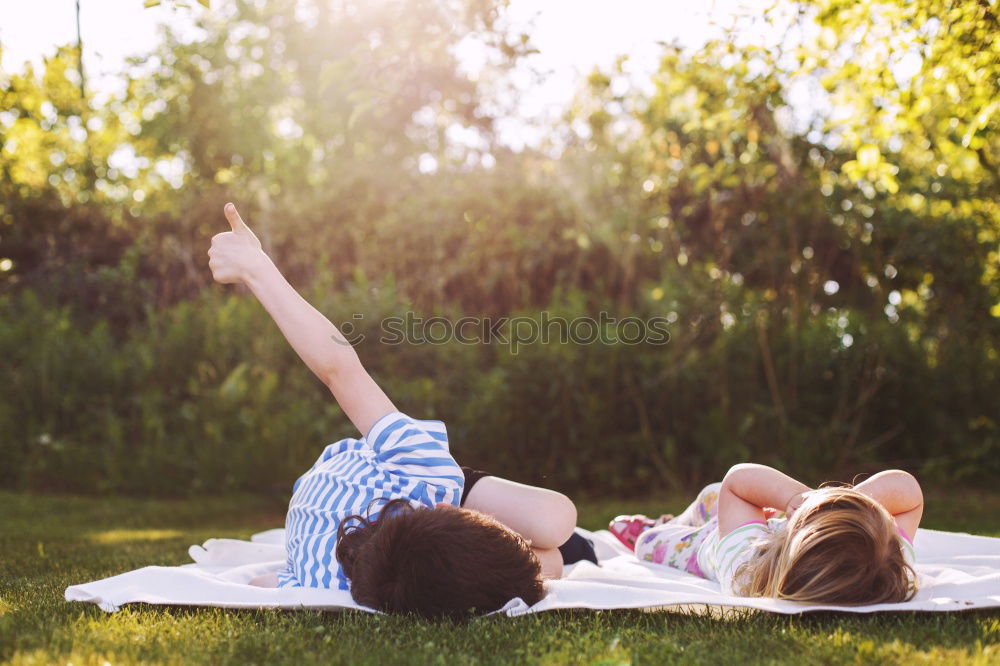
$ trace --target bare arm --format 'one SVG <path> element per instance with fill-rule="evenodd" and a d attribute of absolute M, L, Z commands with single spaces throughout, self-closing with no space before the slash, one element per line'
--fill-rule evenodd
<path fill-rule="evenodd" d="M 886 470 L 875 475 L 855 486 L 856 490 L 870 496 L 881 504 L 895 519 L 897 524 L 912 540 L 920 523 L 924 506 L 922 491 L 914 476 L 902 470 Z"/>
<path fill-rule="evenodd" d="M 808 486 L 771 467 L 750 463 L 742 463 L 731 468 L 724 479 L 720 490 L 718 518 L 720 536 L 726 535 L 737 527 L 748 522 L 763 520 L 763 507 L 788 508 L 800 500 L 802 493 L 811 490 Z"/>
<path fill-rule="evenodd" d="M 575 505 L 567 496 L 554 491 L 518 483 L 494 476 L 486 476 L 478 481 L 469 492 L 462 507 L 490 515 L 525 538 L 531 545 L 541 564 L 543 577 L 550 579 L 560 579 L 563 569 L 563 559 L 558 547 L 567 541 L 572 534 L 576 523 L 577 513 Z"/>
<path fill-rule="evenodd" d="M 463 507 L 490 515 L 524 537 L 535 547 L 541 549 L 553 549 L 565 543 L 573 533 L 576 524 L 577 512 L 575 505 L 567 496 L 555 491 L 518 483 L 494 476 L 486 476 L 478 481 L 469 492 Z"/>
<path fill-rule="evenodd" d="M 362 435 L 366 435 L 379 418 L 395 410 L 392 403 L 363 367 L 355 351 L 336 327 L 322 314 L 312 306 L 291 286 L 262 249 L 260 243 L 243 221 L 232 204 L 226 204 L 225 213 L 233 231 L 218 234 L 212 240 L 209 265 L 217 282 L 225 283 L 244 282 L 272 317 L 292 347 L 309 368 L 326 384 L 345 413 Z"/>

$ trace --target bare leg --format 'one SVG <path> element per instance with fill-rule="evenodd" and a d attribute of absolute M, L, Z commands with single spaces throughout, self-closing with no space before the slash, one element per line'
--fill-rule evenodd
<path fill-rule="evenodd" d="M 469 492 L 463 507 L 490 515 L 520 534 L 531 543 L 536 552 L 556 549 L 572 535 L 577 515 L 575 506 L 569 498 L 558 492 L 522 484 L 488 475 L 479 480 Z"/>
<path fill-rule="evenodd" d="M 671 523 L 698 527 L 702 525 L 718 514 L 718 499 L 721 483 L 714 483 L 703 488 L 693 502 L 688 506 L 684 512 L 670 520 Z"/>

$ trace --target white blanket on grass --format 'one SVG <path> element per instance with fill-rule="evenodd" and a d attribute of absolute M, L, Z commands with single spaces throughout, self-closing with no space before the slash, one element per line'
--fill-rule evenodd
<path fill-rule="evenodd" d="M 753 608 L 787 615 L 819 610 L 865 613 L 877 611 L 953 611 L 1000 606 L 1000 539 L 921 529 L 914 540 L 921 588 L 910 602 L 859 607 L 811 606 L 772 599 L 734 597 L 722 593 L 718 584 L 666 567 L 641 563 L 608 532 L 577 531 L 594 540 L 601 567 L 584 561 L 566 568 L 564 579 L 547 582 L 547 596 L 533 607 L 516 598 L 499 611 L 511 616 L 557 609 L 575 608 L 598 609 L 631 608 L 704 612 L 729 607 Z M 115 612 L 124 604 L 139 602 L 152 604 L 236 608 L 266 608 L 374 611 L 355 604 L 348 591 L 307 588 L 261 588 L 247 584 L 253 577 L 278 570 L 285 563 L 284 530 L 278 529 L 255 534 L 250 541 L 214 539 L 188 549 L 194 563 L 176 567 L 150 566 L 86 584 L 67 587 L 65 600 L 97 603 L 104 611 Z"/>

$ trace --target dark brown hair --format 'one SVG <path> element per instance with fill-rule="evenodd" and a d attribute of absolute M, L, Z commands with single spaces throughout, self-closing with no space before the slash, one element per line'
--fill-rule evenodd
<path fill-rule="evenodd" d="M 447 506 L 413 509 L 406 500 L 396 499 L 383 506 L 377 521 L 358 515 L 345 519 L 339 527 L 336 557 L 349 580 L 352 597 L 359 604 L 391 613 L 415 613 L 423 616 L 460 618 L 496 610 L 517 596 L 531 606 L 545 596 L 539 561 L 523 538 L 491 517 L 475 511 Z"/>

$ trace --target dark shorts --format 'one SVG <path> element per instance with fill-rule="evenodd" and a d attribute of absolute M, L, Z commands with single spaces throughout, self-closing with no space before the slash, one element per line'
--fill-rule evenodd
<path fill-rule="evenodd" d="M 493 476 L 489 473 L 481 470 L 476 470 L 465 466 L 461 466 L 464 477 L 464 485 L 461 498 L 461 506 L 465 504 L 468 494 L 474 485 L 481 479 L 487 476 Z"/>

